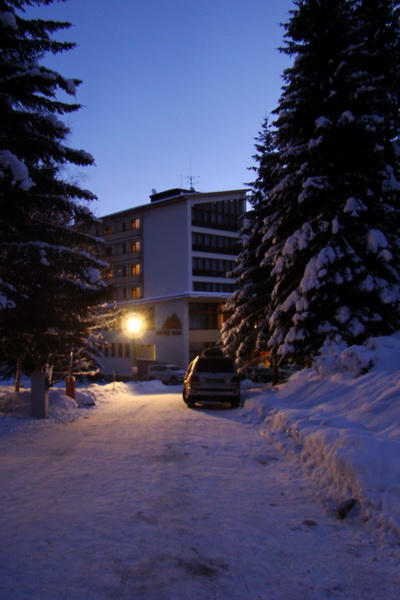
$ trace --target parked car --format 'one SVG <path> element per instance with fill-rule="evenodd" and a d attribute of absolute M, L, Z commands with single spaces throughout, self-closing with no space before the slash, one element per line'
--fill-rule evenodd
<path fill-rule="evenodd" d="M 273 372 L 271 368 L 266 367 L 262 366 L 258 366 L 250 369 L 246 372 L 247 377 L 252 381 L 258 383 L 265 383 L 272 382 L 273 378 Z"/>
<path fill-rule="evenodd" d="M 195 407 L 196 402 L 203 403 L 210 403 L 230 401 L 232 407 L 238 407 L 240 403 L 240 378 L 236 371 L 233 360 L 224 356 L 221 352 L 214 352 L 214 354 L 206 352 L 195 358 L 190 364 L 186 372 L 183 384 L 183 401 L 191 408 Z"/>
<path fill-rule="evenodd" d="M 287 364 L 279 368 L 279 376 L 281 381 L 286 381 L 294 374 L 300 370 L 300 369 L 301 368 L 296 365 L 291 364 Z"/>
<path fill-rule="evenodd" d="M 185 371 L 180 369 L 178 366 L 171 364 L 163 364 L 159 363 L 148 366 L 147 379 L 150 380 L 154 380 L 156 379 L 161 381 L 165 384 L 177 385 L 178 383 L 182 383 L 184 379 Z"/>

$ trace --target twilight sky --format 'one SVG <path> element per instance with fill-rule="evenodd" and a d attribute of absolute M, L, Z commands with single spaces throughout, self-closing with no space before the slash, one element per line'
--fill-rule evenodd
<path fill-rule="evenodd" d="M 195 189 L 202 192 L 242 188 L 254 176 L 247 168 L 253 165 L 254 143 L 264 118 L 277 106 L 282 83 L 282 71 L 290 64 L 288 58 L 276 49 L 282 44 L 284 31 L 280 23 L 288 21 L 288 12 L 293 6 L 292 0 L 68 0 L 51 6 L 32 9 L 27 14 L 49 19 L 70 21 L 74 26 L 60 38 L 76 42 L 79 47 L 62 55 L 48 56 L 41 62 L 66 77 L 76 77 L 84 80 L 77 93 L 77 101 L 85 106 L 78 112 L 63 119 L 72 129 L 69 146 L 89 152 L 96 158 L 96 166 L 79 170 L 79 185 L 94 192 L 100 200 L 91 208 L 99 216 L 147 203 L 153 188 L 158 192 L 175 187 L 188 188 L 191 174 Z"/>

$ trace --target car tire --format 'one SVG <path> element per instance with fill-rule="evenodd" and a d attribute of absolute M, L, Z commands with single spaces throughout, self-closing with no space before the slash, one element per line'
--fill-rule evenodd
<path fill-rule="evenodd" d="M 190 395 L 188 397 L 185 391 L 183 391 L 183 399 L 188 408 L 193 408 L 195 407 L 195 403 Z"/>
<path fill-rule="evenodd" d="M 174 376 L 173 375 L 170 379 L 170 384 L 173 385 L 177 385 L 178 381 L 176 377 Z"/>

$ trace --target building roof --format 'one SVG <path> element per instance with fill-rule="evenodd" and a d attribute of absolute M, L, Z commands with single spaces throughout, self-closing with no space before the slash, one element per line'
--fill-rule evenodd
<path fill-rule="evenodd" d="M 143 205 L 134 206 L 119 212 L 107 214 L 99 218 L 102 219 L 120 217 L 130 215 L 135 212 L 141 212 L 153 209 L 159 203 L 169 203 L 178 202 L 188 198 L 189 197 L 195 197 L 206 201 L 207 197 L 224 196 L 228 196 L 234 194 L 244 194 L 250 191 L 249 188 L 211 192 L 200 192 L 193 190 L 186 190 L 179 188 L 173 188 L 173 189 L 150 195 L 151 202 Z"/>
<path fill-rule="evenodd" d="M 150 199 L 152 203 L 153 202 L 175 197 L 189 194 L 193 193 L 197 193 L 196 192 L 193 188 L 189 190 L 178 188 L 174 188 L 172 189 L 150 195 Z"/>

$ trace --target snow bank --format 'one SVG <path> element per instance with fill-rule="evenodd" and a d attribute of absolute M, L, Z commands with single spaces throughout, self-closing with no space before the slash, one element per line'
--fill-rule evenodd
<path fill-rule="evenodd" d="M 75 400 L 65 394 L 65 382 L 60 383 L 48 390 L 49 408 L 48 419 L 32 419 L 31 414 L 31 399 L 30 380 L 26 379 L 22 390 L 15 394 L 12 385 L 0 385 L 0 436 L 8 434 L 20 429 L 30 427 L 45 427 L 55 423 L 65 423 L 73 421 L 86 415 L 86 411 L 114 401 L 121 394 L 130 393 L 134 395 L 167 393 L 177 389 L 165 385 L 158 380 L 133 383 L 126 383 L 118 382 L 107 384 L 95 384 L 83 385 L 77 384 L 75 391 Z"/>
<path fill-rule="evenodd" d="M 333 375 L 332 362 L 326 361 L 330 368 L 322 374 L 312 368 L 295 374 L 287 384 L 265 390 L 261 394 L 248 398 L 242 410 L 248 421 L 258 424 L 262 433 L 283 453 L 294 458 L 312 481 L 320 488 L 322 498 L 328 508 L 333 510 L 344 501 L 355 499 L 359 507 L 361 518 L 385 540 L 398 543 L 400 533 L 400 336 L 372 339 L 366 347 L 351 347 L 336 357 L 335 368 L 338 372 Z M 369 372 L 356 378 L 351 375 L 367 365 L 373 365 Z"/>

